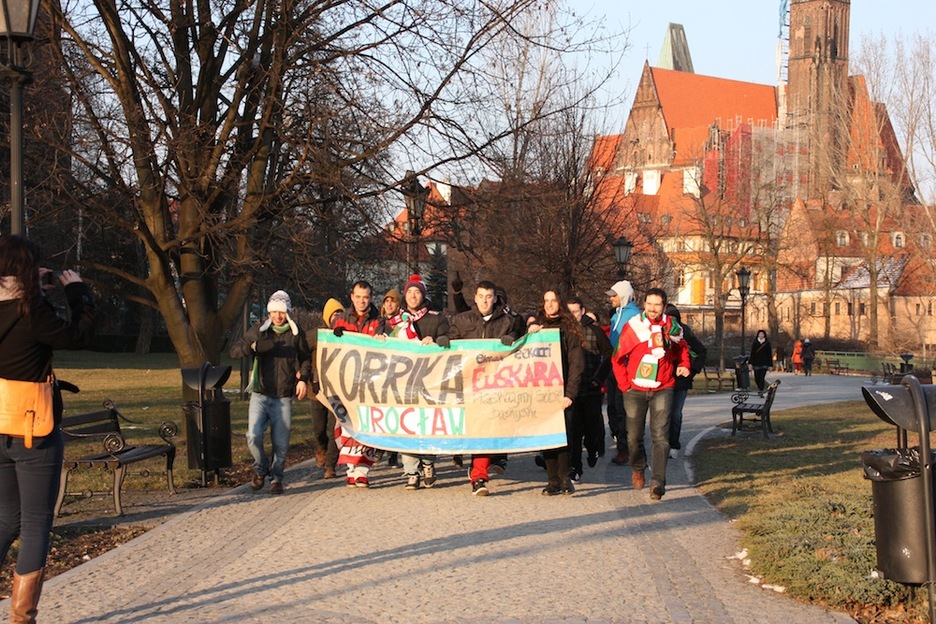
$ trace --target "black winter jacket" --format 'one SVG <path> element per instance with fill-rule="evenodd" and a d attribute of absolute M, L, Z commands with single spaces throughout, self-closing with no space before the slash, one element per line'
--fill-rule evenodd
<path fill-rule="evenodd" d="M 452 317 L 448 334 L 451 340 L 462 339 L 499 339 L 508 334 L 515 340 L 520 337 L 514 318 L 504 313 L 503 309 L 494 309 L 489 320 L 485 321 L 476 306 L 470 310 L 457 314 Z"/>
<path fill-rule="evenodd" d="M 585 363 L 583 346 L 577 335 L 565 329 L 562 324 L 562 317 L 548 318 L 539 315 L 536 322 L 545 328 L 560 329 L 562 370 L 564 381 L 564 396 L 574 401 L 580 391 Z"/>
<path fill-rule="evenodd" d="M 44 297 L 40 297 L 32 304 L 28 318 L 21 315 L 19 310 L 20 300 L 10 291 L 0 287 L 0 377 L 12 380 L 37 382 L 46 380 L 52 371 L 53 349 L 82 349 L 90 347 L 94 334 L 94 303 L 86 284 L 78 282 L 65 286 L 64 290 L 69 310 L 67 319 L 60 318 L 51 303 Z M 55 423 L 61 422 L 62 409 L 61 400 L 57 395 L 54 406 Z"/>
<path fill-rule="evenodd" d="M 255 354 L 259 361 L 258 369 L 259 387 L 253 390 L 263 395 L 280 398 L 290 397 L 295 394 L 297 381 L 309 382 L 311 371 L 311 355 L 305 332 L 300 327 L 297 334 L 293 334 L 291 330 L 278 334 L 270 327 L 261 333 L 260 329 L 264 321 L 258 321 L 230 349 L 231 358 L 241 358 Z M 255 351 L 250 347 L 256 342 Z M 298 380 L 296 374 L 298 370 L 299 376 Z"/>
<path fill-rule="evenodd" d="M 588 316 L 583 316 L 581 323 L 585 341 L 584 348 L 584 367 L 579 397 L 600 395 L 602 385 L 606 379 L 611 368 L 611 358 L 613 349 L 607 334 Z"/>
<path fill-rule="evenodd" d="M 687 390 L 693 387 L 693 380 L 696 375 L 703 370 L 707 355 L 707 350 L 704 344 L 695 336 L 690 327 L 680 321 L 683 331 L 683 337 L 689 347 L 691 359 L 690 368 L 690 375 L 686 377 L 675 376 L 675 380 L 674 389 L 679 390 L 683 389 Z"/>

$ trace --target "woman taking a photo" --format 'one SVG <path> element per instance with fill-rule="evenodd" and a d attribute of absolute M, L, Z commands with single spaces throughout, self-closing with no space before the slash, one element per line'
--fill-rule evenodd
<path fill-rule="evenodd" d="M 39 267 L 39 248 L 21 236 L 0 236 L 0 383 L 12 388 L 32 387 L 28 382 L 52 385 L 52 358 L 54 349 L 82 349 L 90 346 L 94 327 L 94 305 L 86 286 L 76 272 L 67 269 L 56 279 L 63 287 L 69 307 L 68 320 L 63 320 L 43 295 L 40 283 L 54 277 L 51 270 Z M 54 508 L 63 460 L 63 442 L 61 430 L 62 404 L 60 396 L 55 392 L 50 403 L 54 423 L 49 434 L 30 438 L 18 436 L 7 431 L 0 432 L 0 562 L 4 559 L 13 541 L 19 536 L 20 542 L 11 596 L 11 623 L 35 622 L 50 539 Z M 0 393 L 0 411 L 12 412 L 13 392 Z"/>

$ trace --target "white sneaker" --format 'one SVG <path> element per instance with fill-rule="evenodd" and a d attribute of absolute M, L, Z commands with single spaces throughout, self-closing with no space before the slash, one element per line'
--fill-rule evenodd
<path fill-rule="evenodd" d="M 674 459 L 678 458 L 678 450 L 676 449 L 670 449 L 669 453 L 669 457 L 670 459 Z"/>
<path fill-rule="evenodd" d="M 407 476 L 407 481 L 404 487 L 409 490 L 418 490 L 420 482 L 420 478 L 419 474 L 411 474 Z"/>

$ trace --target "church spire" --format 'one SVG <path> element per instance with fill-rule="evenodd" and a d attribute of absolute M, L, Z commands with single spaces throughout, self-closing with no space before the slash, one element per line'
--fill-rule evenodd
<path fill-rule="evenodd" d="M 658 61 L 656 66 L 663 69 L 668 69 L 690 73 L 694 73 L 693 65 L 685 32 L 682 24 L 669 23 L 664 39 Z"/>

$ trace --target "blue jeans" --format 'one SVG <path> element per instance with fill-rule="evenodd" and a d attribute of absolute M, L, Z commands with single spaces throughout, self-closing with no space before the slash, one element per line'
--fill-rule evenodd
<path fill-rule="evenodd" d="M 401 453 L 400 456 L 402 460 L 404 475 L 411 475 L 419 473 L 421 465 L 434 465 L 436 459 L 436 455 L 421 455 Z"/>
<path fill-rule="evenodd" d="M 49 548 L 54 506 L 57 497 L 63 458 L 63 441 L 61 431 L 57 427 L 50 435 L 43 438 L 35 438 L 31 449 L 24 446 L 23 439 L 0 434 L 0 561 L 4 560 L 11 544 L 17 536 L 21 537 L 19 552 L 15 571 L 21 575 L 34 572 L 45 566 Z"/>
<path fill-rule="evenodd" d="M 688 393 L 688 388 L 684 389 L 673 389 L 672 405 L 670 414 L 669 437 L 669 444 L 671 449 L 681 449 L 680 437 L 683 419 L 683 409 Z"/>
<path fill-rule="evenodd" d="M 286 456 L 288 450 L 291 425 L 292 397 L 281 398 L 269 396 L 254 392 L 251 396 L 248 413 L 247 445 L 254 460 L 253 468 L 261 477 L 270 473 L 272 482 L 282 482 Z M 269 425 L 272 450 L 272 465 L 264 449 L 264 434 Z"/>
<path fill-rule="evenodd" d="M 643 471 L 647 466 L 647 459 L 643 441 L 648 411 L 649 415 L 652 453 L 651 480 L 663 486 L 666 482 L 666 469 L 669 450 L 669 429 L 673 392 L 672 387 L 655 391 L 639 390 L 633 388 L 624 393 L 624 405 L 627 416 L 628 446 L 632 471 Z"/>

